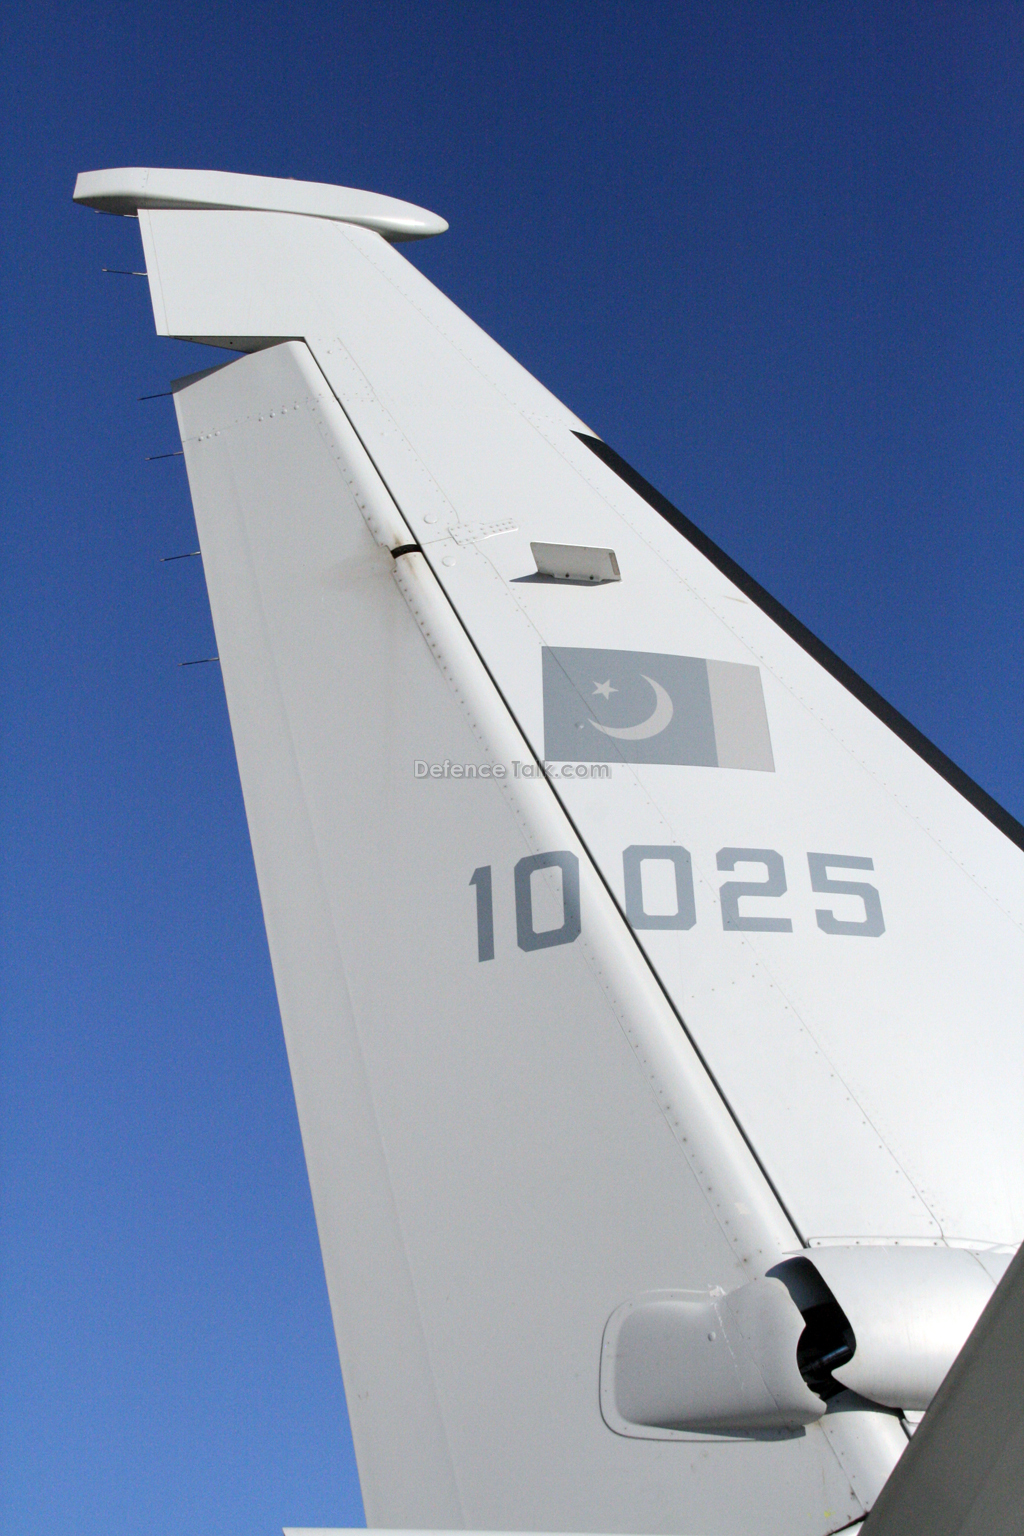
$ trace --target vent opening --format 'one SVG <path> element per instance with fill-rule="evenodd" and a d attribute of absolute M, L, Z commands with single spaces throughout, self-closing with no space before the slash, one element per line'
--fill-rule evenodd
<path fill-rule="evenodd" d="M 846 1389 L 833 1378 L 832 1372 L 852 1360 L 856 1347 L 856 1340 L 852 1327 L 836 1300 L 827 1300 L 801 1309 L 806 1325 L 797 1345 L 797 1364 L 803 1379 L 809 1388 L 826 1401 Z"/>
<path fill-rule="evenodd" d="M 834 1379 L 833 1372 L 849 1362 L 856 1352 L 856 1336 L 847 1316 L 812 1262 L 800 1255 L 782 1262 L 769 1271 L 769 1275 L 782 1281 L 806 1324 L 797 1342 L 797 1365 L 805 1385 L 823 1400 L 827 1401 L 846 1389 Z"/>

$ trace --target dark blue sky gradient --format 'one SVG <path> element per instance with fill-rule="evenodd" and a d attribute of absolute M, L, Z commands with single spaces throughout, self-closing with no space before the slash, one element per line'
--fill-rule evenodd
<path fill-rule="evenodd" d="M 450 233 L 407 252 L 427 274 L 1010 810 L 1022 817 L 1021 155 L 1024 9 L 1012 3 L 493 4 L 157 5 L 20 5 L 5 21 L 4 264 L 4 988 L 2 1136 L 2 1527 L 39 1536 L 269 1536 L 283 1525 L 360 1523 L 361 1503 L 218 667 L 177 668 L 215 650 L 199 561 L 158 562 L 196 544 L 182 461 L 143 462 L 179 445 L 169 400 L 135 401 L 219 354 L 155 338 L 146 284 L 99 268 L 142 265 L 137 226 L 71 206 L 76 171 L 123 164 L 209 167 L 352 184 L 411 199 L 448 217 Z"/>

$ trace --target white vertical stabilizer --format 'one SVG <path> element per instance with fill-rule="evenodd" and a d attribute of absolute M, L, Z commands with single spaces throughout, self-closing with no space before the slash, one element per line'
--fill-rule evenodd
<path fill-rule="evenodd" d="M 849 1527 L 869 1509 L 907 1442 L 899 1415 L 929 1398 L 1024 1231 L 1023 832 L 397 253 L 388 210 L 277 182 L 196 203 L 183 172 L 148 203 L 120 171 L 89 195 L 135 198 L 158 331 L 255 354 L 177 387 L 176 398 L 370 1526 L 815 1536 Z"/>

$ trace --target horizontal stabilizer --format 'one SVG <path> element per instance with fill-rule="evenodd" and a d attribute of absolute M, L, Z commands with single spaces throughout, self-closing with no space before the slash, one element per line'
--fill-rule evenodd
<path fill-rule="evenodd" d="M 137 215 L 140 209 L 211 209 L 260 210 L 343 222 L 373 230 L 393 242 L 424 238 L 443 233 L 449 225 L 437 215 L 389 196 L 337 186 L 216 171 L 145 168 L 125 168 L 79 173 L 73 200 L 101 211 L 128 216 Z"/>

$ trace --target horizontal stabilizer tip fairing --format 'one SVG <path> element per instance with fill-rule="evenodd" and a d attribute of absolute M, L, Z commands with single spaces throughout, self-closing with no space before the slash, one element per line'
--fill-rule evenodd
<path fill-rule="evenodd" d="M 253 354 L 177 386 L 175 394 L 370 1526 L 824 1536 L 864 1516 L 908 1443 L 901 1416 L 927 1402 L 1024 1231 L 1022 851 L 966 797 L 681 520 L 674 526 L 585 427 L 390 246 L 396 236 L 295 182 L 192 205 L 183 182 L 149 208 L 133 181 L 135 199 L 158 332 Z"/>
<path fill-rule="evenodd" d="M 449 225 L 437 215 L 389 196 L 330 185 L 209 171 L 127 168 L 79 173 L 73 200 L 98 210 L 125 216 L 136 216 L 140 209 L 213 209 L 258 210 L 306 216 L 348 223 L 374 230 L 392 242 L 424 238 L 445 232 Z"/>

